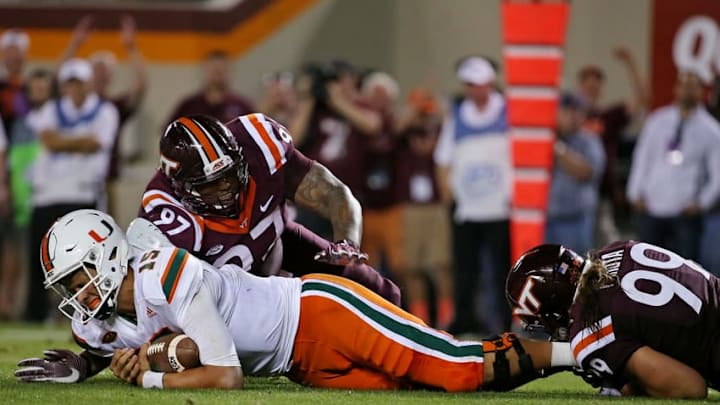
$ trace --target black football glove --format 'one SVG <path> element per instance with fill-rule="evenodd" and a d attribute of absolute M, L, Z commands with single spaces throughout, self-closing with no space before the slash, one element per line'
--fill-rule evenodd
<path fill-rule="evenodd" d="M 314 257 L 314 259 L 320 262 L 328 263 L 333 265 L 346 266 L 350 264 L 362 264 L 366 262 L 368 258 L 367 254 L 362 252 L 354 242 L 349 240 L 342 240 L 332 244 L 327 248 L 317 253 Z"/>
<path fill-rule="evenodd" d="M 608 392 L 616 391 L 614 382 L 612 380 L 608 375 L 592 368 L 586 370 L 579 367 L 574 367 L 572 370 L 574 374 L 581 377 L 588 384 L 595 388 L 599 388 L 602 395 L 613 395 Z"/>
<path fill-rule="evenodd" d="M 83 357 L 69 350 L 61 349 L 51 349 L 43 352 L 45 358 L 31 358 L 23 359 L 17 364 L 19 368 L 14 373 L 15 377 L 22 382 L 44 382 L 67 383 L 74 383 L 83 381 L 87 375 L 87 362 Z"/>

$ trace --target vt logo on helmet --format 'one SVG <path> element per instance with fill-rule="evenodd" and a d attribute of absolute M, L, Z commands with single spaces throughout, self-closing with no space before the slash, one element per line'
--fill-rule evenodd
<path fill-rule="evenodd" d="M 160 141 L 160 149 L 161 157 L 160 168 L 170 180 L 175 193 L 187 210 L 199 215 L 211 215 L 225 217 L 237 217 L 242 210 L 245 202 L 245 193 L 249 182 L 248 165 L 232 134 L 226 126 L 216 119 L 201 114 L 178 118 L 168 126 Z"/>
<path fill-rule="evenodd" d="M 123 231 L 109 215 L 99 211 L 86 209 L 74 211 L 60 218 L 48 231 L 42 241 L 40 255 L 45 277 L 44 288 L 53 290 L 61 296 L 62 300 L 58 307 L 65 316 L 86 323 L 92 318 L 106 319 L 115 313 L 119 288 L 127 272 L 128 252 L 128 244 Z M 67 287 L 70 280 L 76 272 L 85 272 L 89 281 L 75 291 Z M 80 300 L 90 295 L 91 300 Z"/>
<path fill-rule="evenodd" d="M 567 336 L 569 324 L 569 309 L 573 300 L 579 277 L 584 267 L 589 261 L 571 250 L 559 245 L 545 244 L 531 249 L 521 256 L 508 274 L 506 284 L 506 297 L 513 315 L 521 320 L 526 330 L 548 334 L 559 340 L 567 340 Z"/>

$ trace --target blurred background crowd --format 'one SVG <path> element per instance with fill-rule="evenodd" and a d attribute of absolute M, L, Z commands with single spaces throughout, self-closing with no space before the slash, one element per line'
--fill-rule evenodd
<path fill-rule="evenodd" d="M 139 196 L 157 161 L 155 145 L 166 123 L 184 114 L 207 114 L 225 121 L 244 114 L 261 111 L 287 126 L 298 149 L 326 166 L 350 187 L 363 206 L 363 248 L 370 256 L 370 263 L 392 277 L 402 288 L 406 308 L 421 318 L 454 334 L 501 331 L 511 323 L 502 292 L 510 260 L 510 212 L 512 167 L 501 57 L 480 47 L 445 60 L 445 71 L 428 74 L 421 56 L 407 63 L 418 65 L 414 78 L 399 77 L 389 68 L 340 49 L 321 58 L 304 59 L 292 66 L 270 66 L 242 83 L 254 82 L 247 88 L 236 86 L 236 55 L 224 48 L 209 46 L 194 67 L 201 74 L 175 79 L 174 90 L 180 97 L 158 96 L 153 79 L 164 66 L 146 59 L 138 35 L 144 29 L 131 13 L 116 13 L 116 29 L 103 31 L 116 37 L 123 53 L 86 47 L 95 27 L 92 14 L 74 21 L 71 36 L 54 61 L 32 61 L 30 50 L 37 45 L 24 27 L 3 29 L 0 41 L 0 319 L 47 322 L 47 310 L 35 306 L 43 278 L 37 267 L 41 236 L 56 217 L 70 209 L 100 206 L 126 223 L 139 206 Z M 701 68 L 680 65 L 662 85 L 671 98 L 660 105 L 651 101 L 655 86 L 643 56 L 630 51 L 637 39 L 629 37 L 614 44 L 611 52 L 588 50 L 589 59 L 575 58 L 576 68 L 565 72 L 559 103 L 544 240 L 584 252 L 614 240 L 636 238 L 671 249 L 720 275 L 720 131 L 717 87 Z M 331 224 L 313 213 L 293 208 L 294 219 L 331 240 Z M 166 107 L 161 117 L 155 104 L 148 119 L 148 97 Z M 603 92 L 609 86 L 620 90 L 611 101 Z M 451 87 L 440 85 L 436 76 L 450 76 Z M 605 65 L 620 73 L 609 77 Z"/>

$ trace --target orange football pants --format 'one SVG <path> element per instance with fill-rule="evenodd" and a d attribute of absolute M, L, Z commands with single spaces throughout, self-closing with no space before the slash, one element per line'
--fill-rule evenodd
<path fill-rule="evenodd" d="M 350 389 L 404 389 L 429 387 L 451 391 L 475 391 L 483 384 L 483 350 L 481 342 L 462 342 L 441 331 L 426 326 L 421 320 L 393 305 L 363 286 L 344 278 L 323 274 L 312 274 L 303 276 L 299 327 L 295 339 L 292 368 L 287 375 L 294 382 L 315 387 Z"/>

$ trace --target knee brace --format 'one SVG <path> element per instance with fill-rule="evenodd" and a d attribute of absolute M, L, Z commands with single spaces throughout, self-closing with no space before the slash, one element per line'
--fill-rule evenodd
<path fill-rule="evenodd" d="M 541 376 L 535 369 L 531 357 L 524 349 L 516 335 L 512 333 L 505 333 L 482 340 L 484 353 L 495 353 L 495 359 L 493 363 L 494 377 L 492 382 L 483 386 L 483 389 L 498 391 L 507 391 Z M 506 352 L 514 348 L 518 358 L 518 365 L 520 369 L 520 374 L 515 376 L 511 376 L 510 364 L 506 356 Z"/>

